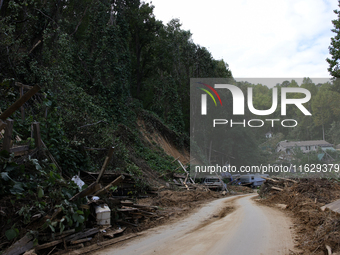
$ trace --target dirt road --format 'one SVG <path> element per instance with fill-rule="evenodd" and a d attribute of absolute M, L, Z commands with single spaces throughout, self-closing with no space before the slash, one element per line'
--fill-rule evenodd
<path fill-rule="evenodd" d="M 219 199 L 209 203 L 190 216 L 174 224 L 159 227 L 145 231 L 143 235 L 137 238 L 132 241 L 119 244 L 96 253 L 100 255 L 106 255 L 113 254 L 117 255 L 144 254 L 193 254 L 224 254 L 237 255 L 250 254 L 254 255 L 259 254 L 289 254 L 289 249 L 293 250 L 293 236 L 290 229 L 291 221 L 278 209 L 268 207 L 259 205 L 251 199 L 255 195 L 246 195 L 242 196 Z"/>

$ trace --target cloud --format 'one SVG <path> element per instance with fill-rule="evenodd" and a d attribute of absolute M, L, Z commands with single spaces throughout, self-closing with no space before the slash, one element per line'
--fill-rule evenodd
<path fill-rule="evenodd" d="M 335 34 L 330 31 L 333 27 L 331 21 L 337 18 L 333 11 L 337 6 L 337 1 L 307 0 L 261 0 L 255 1 L 251 0 L 233 1 L 229 0 L 221 1 L 214 0 L 206 1 L 183 1 L 175 0 L 169 1 L 153 0 L 152 3 L 155 7 L 154 12 L 157 18 L 166 23 L 173 18 L 179 18 L 185 30 L 190 30 L 193 34 L 193 39 L 195 43 L 205 47 L 210 51 L 215 59 L 224 59 L 229 65 L 234 77 L 330 77 L 327 70 L 328 65 L 325 60 L 328 56 L 328 50 L 330 39 Z"/>

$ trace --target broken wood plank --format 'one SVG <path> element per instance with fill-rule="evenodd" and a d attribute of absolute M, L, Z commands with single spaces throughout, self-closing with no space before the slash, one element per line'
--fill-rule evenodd
<path fill-rule="evenodd" d="M 66 235 L 69 235 L 75 232 L 75 229 L 70 229 L 72 230 L 67 230 L 62 232 L 61 234 L 59 233 L 55 234 L 55 238 L 58 239 L 61 237 L 66 237 Z"/>
<path fill-rule="evenodd" d="M 70 244 L 77 244 L 85 242 L 92 240 L 92 237 L 88 237 L 90 238 L 78 239 L 80 240 L 71 241 Z"/>
<path fill-rule="evenodd" d="M 154 210 L 158 210 L 158 207 L 157 206 L 153 206 L 138 204 L 133 204 L 133 207 L 138 208 L 149 209 Z"/>
<path fill-rule="evenodd" d="M 72 201 L 78 198 L 81 198 L 92 194 L 96 192 L 102 188 L 101 184 L 94 182 L 92 184 L 85 189 L 75 195 L 71 198 L 70 197 L 69 201 Z"/>
<path fill-rule="evenodd" d="M 276 187 L 272 186 L 274 187 L 271 187 L 271 189 L 279 191 L 283 191 L 283 189 Z"/>
<path fill-rule="evenodd" d="M 181 156 L 178 157 L 174 160 L 170 163 L 173 163 L 179 159 L 180 157 Z"/>
<path fill-rule="evenodd" d="M 6 122 L 7 126 L 5 130 L 3 142 L 2 148 L 3 150 L 7 150 L 9 153 L 11 146 L 12 148 L 12 143 L 11 145 L 12 140 L 13 126 L 14 121 L 10 119 L 9 118 Z"/>
<path fill-rule="evenodd" d="M 185 178 L 186 176 L 182 174 L 175 173 L 174 172 L 173 177 L 178 178 Z"/>
<path fill-rule="evenodd" d="M 178 162 L 181 166 L 185 172 L 186 173 L 188 174 L 189 173 L 183 165 L 180 160 L 177 160 Z M 193 184 L 194 184 L 196 183 L 192 180 L 191 176 L 190 179 Z"/>
<path fill-rule="evenodd" d="M 96 196 L 102 193 L 107 191 L 109 188 L 115 184 L 117 184 L 124 179 L 125 179 L 125 176 L 123 175 L 121 175 L 109 184 L 100 190 L 95 193 L 94 195 Z"/>
<path fill-rule="evenodd" d="M 177 185 L 181 185 L 176 181 L 178 180 L 173 179 L 173 182 Z"/>
<path fill-rule="evenodd" d="M 24 146 L 19 146 L 10 148 L 10 152 L 13 153 L 11 152 L 15 153 L 24 152 L 29 150 L 29 145 L 22 145 Z"/>
<path fill-rule="evenodd" d="M 158 215 L 155 213 L 144 211 L 139 209 L 138 211 L 143 214 L 151 215 L 156 216 Z"/>
<path fill-rule="evenodd" d="M 139 234 L 133 234 L 135 233 L 131 234 L 116 238 L 96 244 L 91 245 L 78 250 L 73 251 L 68 253 L 68 255 L 80 255 L 97 250 L 107 246 L 113 244 L 129 239 L 141 235 Z"/>
<path fill-rule="evenodd" d="M 276 183 L 280 182 L 278 180 L 274 180 L 274 179 L 262 176 L 259 177 L 262 178 L 268 181 L 274 182 Z"/>
<path fill-rule="evenodd" d="M 35 143 L 35 147 L 39 149 L 43 148 L 42 147 L 41 137 L 40 132 L 40 126 L 39 122 L 35 122 L 31 123 L 33 124 L 34 135 Z"/>
<path fill-rule="evenodd" d="M 45 244 L 35 246 L 35 250 L 40 250 L 48 248 L 56 245 L 63 242 L 63 240 L 55 240 L 57 241 L 53 241 Z"/>
<path fill-rule="evenodd" d="M 126 227 L 124 227 L 119 229 L 113 230 L 111 230 L 105 233 L 104 234 L 105 237 L 108 237 L 113 238 L 114 236 L 115 235 L 121 233 L 125 231 Z"/>
<path fill-rule="evenodd" d="M 327 208 L 335 212 L 340 213 L 340 199 L 337 200 L 331 203 L 325 205 L 320 208 L 322 209 L 320 210 L 325 211 L 326 207 Z"/>
<path fill-rule="evenodd" d="M 298 183 L 300 182 L 291 179 L 280 177 L 273 177 L 273 178 L 281 180 L 289 181 L 294 183 Z"/>
<path fill-rule="evenodd" d="M 72 241 L 84 238 L 88 236 L 90 236 L 95 234 L 99 232 L 99 229 L 97 228 L 93 228 L 91 229 L 90 229 L 84 232 L 80 232 L 72 235 L 65 238 L 66 241 Z"/>
<path fill-rule="evenodd" d="M 100 180 L 110 160 L 113 154 L 114 150 L 115 147 L 111 147 L 109 150 L 108 154 L 105 159 L 104 163 L 101 169 L 98 177 L 96 181 L 98 184 Z"/>
<path fill-rule="evenodd" d="M 33 248 L 33 241 L 30 241 L 34 238 L 30 235 L 26 234 L 26 235 L 7 249 L 2 255 L 18 255 L 23 253 Z"/>
<path fill-rule="evenodd" d="M 121 204 L 127 206 L 135 204 L 131 201 L 127 200 L 125 201 L 120 201 Z"/>
<path fill-rule="evenodd" d="M 18 109 L 27 101 L 38 91 L 40 90 L 40 86 L 39 85 L 35 85 L 34 87 L 27 92 L 20 98 L 7 109 L 0 115 L 0 119 L 5 120 L 9 117 Z"/>
<path fill-rule="evenodd" d="M 123 208 L 117 209 L 117 211 L 124 212 L 134 211 L 138 211 L 138 209 L 136 208 L 131 208 L 133 207 L 129 208 Z"/>

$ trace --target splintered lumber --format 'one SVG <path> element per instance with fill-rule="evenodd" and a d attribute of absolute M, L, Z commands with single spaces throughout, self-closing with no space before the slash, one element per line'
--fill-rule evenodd
<path fill-rule="evenodd" d="M 182 174 L 175 173 L 174 172 L 173 177 L 178 178 L 185 178 L 186 176 Z"/>
<path fill-rule="evenodd" d="M 271 187 L 271 189 L 279 191 L 283 191 L 283 189 L 276 187 L 272 186 L 274 187 Z"/>
<path fill-rule="evenodd" d="M 101 169 L 98 177 L 96 181 L 98 184 L 100 180 L 110 160 L 113 154 L 114 150 L 115 147 L 111 147 L 109 150 L 108 154 L 105 159 L 104 163 Z"/>
<path fill-rule="evenodd" d="M 113 244 L 129 239 L 140 235 L 141 234 L 136 234 L 132 233 L 134 234 L 129 234 L 121 237 L 115 238 L 111 240 L 105 241 L 100 243 L 94 244 L 90 246 L 82 248 L 78 250 L 73 251 L 68 253 L 68 255 L 80 255 L 100 249 L 109 245 Z"/>
<path fill-rule="evenodd" d="M 27 101 L 38 91 L 40 90 L 40 86 L 39 85 L 35 85 L 34 87 L 27 92 L 21 97 L 13 104 L 0 115 L 0 119 L 5 120 L 9 117 L 18 109 Z"/>
<path fill-rule="evenodd" d="M 35 246 L 35 250 L 40 250 L 51 247 L 63 242 L 63 240 L 55 240 L 57 241 L 53 241 L 45 244 Z"/>
<path fill-rule="evenodd" d="M 178 162 L 181 166 L 185 172 L 186 173 L 188 174 L 188 172 L 179 159 L 178 161 L 177 159 Z M 192 180 L 191 176 L 190 179 L 193 184 L 194 184 L 196 183 Z"/>
<path fill-rule="evenodd" d="M 124 232 L 124 230 L 127 228 L 125 227 L 122 228 L 114 230 L 111 230 L 105 233 L 104 234 L 105 237 L 108 237 L 113 238 L 115 234 L 118 234 Z"/>
<path fill-rule="evenodd" d="M 176 181 L 178 180 L 173 179 L 173 182 L 177 185 L 181 185 Z"/>
<path fill-rule="evenodd" d="M 135 208 L 129 207 L 123 207 L 125 208 L 117 209 L 117 211 L 123 212 L 136 211 L 139 209 Z"/>
<path fill-rule="evenodd" d="M 75 231 L 75 229 L 70 229 L 72 230 L 67 230 L 62 232 L 61 234 L 59 233 L 55 234 L 55 239 L 60 239 L 65 237 L 69 235 L 74 233 Z"/>
<path fill-rule="evenodd" d="M 274 182 L 278 183 L 276 182 L 280 182 L 279 181 L 266 177 L 262 176 L 260 177 L 268 181 Z"/>
<path fill-rule="evenodd" d="M 320 210 L 325 211 L 326 207 L 327 208 L 335 212 L 340 213 L 340 199 L 338 200 L 337 200 L 331 203 L 325 205 L 320 208 L 322 209 Z"/>
<path fill-rule="evenodd" d="M 34 238 L 30 235 L 25 235 L 25 236 L 8 248 L 2 255 L 18 255 L 23 253 L 33 248 L 33 241 L 30 241 Z"/>
<path fill-rule="evenodd" d="M 3 142 L 2 149 L 5 150 L 10 151 L 11 145 L 12 136 L 13 130 L 13 125 L 14 121 L 10 119 L 9 118 L 6 122 L 7 126 L 5 130 Z"/>
<path fill-rule="evenodd" d="M 170 163 L 172 163 L 179 159 L 180 157 L 181 156 L 178 157 L 174 160 Z"/>
<path fill-rule="evenodd" d="M 78 239 L 80 240 L 71 241 L 70 244 L 77 244 L 85 242 L 92 240 L 92 237 L 88 237 L 90 238 Z"/>
<path fill-rule="evenodd" d="M 332 255 L 331 247 L 329 245 L 325 245 L 326 249 L 327 249 L 328 255 Z"/>
<path fill-rule="evenodd" d="M 69 201 L 72 201 L 78 198 L 81 198 L 92 194 L 96 192 L 101 189 L 101 184 L 95 182 L 93 183 L 85 189 L 78 193 L 76 195 L 69 199 Z"/>
<path fill-rule="evenodd" d="M 288 181 L 295 183 L 299 183 L 300 182 L 291 179 L 280 177 L 273 177 L 276 179 Z"/>
<path fill-rule="evenodd" d="M 94 194 L 95 196 L 104 192 L 111 188 L 111 186 L 114 186 L 112 185 L 117 184 L 125 178 L 125 176 L 124 175 L 120 175 L 120 176 L 115 179 L 115 180 L 110 183 L 105 187 L 99 190 Z"/>
<path fill-rule="evenodd" d="M 147 209 L 153 210 L 157 210 L 159 208 L 157 206 L 153 206 L 138 204 L 133 204 L 133 207 L 138 208 L 143 208 L 144 210 Z"/>
<path fill-rule="evenodd" d="M 150 215 L 156 216 L 158 215 L 154 213 L 141 210 L 138 210 L 140 213 Z"/>
<path fill-rule="evenodd" d="M 125 201 L 120 201 L 121 204 L 127 206 L 135 204 L 131 201 L 127 200 Z"/>
<path fill-rule="evenodd" d="M 88 236 L 94 235 L 95 234 L 99 232 L 99 229 L 97 228 L 94 228 L 90 229 L 84 232 L 80 232 L 67 237 L 67 238 L 64 239 L 67 241 L 73 241 L 84 238 Z"/>

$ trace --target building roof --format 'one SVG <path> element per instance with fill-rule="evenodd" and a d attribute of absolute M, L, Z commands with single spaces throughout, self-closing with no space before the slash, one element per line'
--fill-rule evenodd
<path fill-rule="evenodd" d="M 329 147 L 333 146 L 333 145 L 323 140 L 319 140 L 303 141 L 286 141 L 288 140 L 279 142 L 279 146 L 280 145 L 283 147 L 288 148 L 306 146 L 316 146 L 325 147 Z"/>

